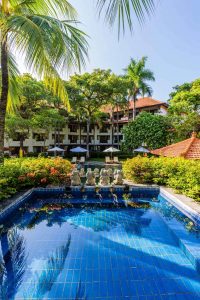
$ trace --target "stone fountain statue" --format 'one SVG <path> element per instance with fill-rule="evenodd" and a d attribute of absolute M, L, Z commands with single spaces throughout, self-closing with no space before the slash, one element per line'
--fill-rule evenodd
<path fill-rule="evenodd" d="M 87 170 L 86 177 L 86 185 L 89 186 L 95 186 L 96 184 L 94 172 L 90 170 Z"/>
<path fill-rule="evenodd" d="M 74 169 L 71 176 L 71 185 L 73 186 L 77 186 L 81 185 L 81 181 L 80 176 L 78 170 Z"/>
<path fill-rule="evenodd" d="M 96 168 L 95 167 L 94 172 L 95 177 L 99 177 L 99 170 L 100 169 Z"/>
<path fill-rule="evenodd" d="M 106 169 L 102 169 L 100 175 L 100 179 L 99 184 L 102 186 L 106 186 L 110 185 L 110 178 Z"/>
<path fill-rule="evenodd" d="M 111 168 L 110 167 L 107 171 L 109 177 L 112 178 L 113 178 L 113 169 Z"/>
<path fill-rule="evenodd" d="M 116 185 L 123 185 L 123 174 L 121 170 L 117 170 L 115 174 L 114 175 L 114 179 L 113 184 Z"/>
<path fill-rule="evenodd" d="M 85 172 L 84 168 L 81 168 L 79 175 L 80 173 L 80 177 L 85 177 Z"/>

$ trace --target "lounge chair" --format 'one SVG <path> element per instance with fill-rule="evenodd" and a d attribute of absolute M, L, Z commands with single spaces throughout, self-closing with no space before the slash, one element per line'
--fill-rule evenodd
<path fill-rule="evenodd" d="M 113 163 L 114 161 L 115 164 L 119 164 L 120 163 L 118 159 L 118 157 L 114 157 Z"/>
<path fill-rule="evenodd" d="M 105 162 L 106 164 L 111 163 L 110 157 L 106 156 L 105 158 Z"/>
<path fill-rule="evenodd" d="M 71 163 L 75 163 L 73 164 L 77 163 L 77 157 L 72 157 Z"/>
<path fill-rule="evenodd" d="M 85 163 L 85 157 L 83 155 L 81 158 L 80 156 L 80 161 L 78 162 L 82 163 Z"/>

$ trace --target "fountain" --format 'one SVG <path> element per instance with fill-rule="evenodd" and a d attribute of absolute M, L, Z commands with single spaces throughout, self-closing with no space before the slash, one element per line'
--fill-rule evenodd
<path fill-rule="evenodd" d="M 102 186 L 109 186 L 110 184 L 110 178 L 106 169 L 102 169 L 100 173 L 100 179 L 99 184 Z"/>
<path fill-rule="evenodd" d="M 99 170 L 100 169 L 96 168 L 95 167 L 94 172 L 95 177 L 99 177 Z"/>
<path fill-rule="evenodd" d="M 96 196 L 99 200 L 100 207 L 101 206 L 102 206 L 103 197 L 102 196 L 100 192 L 98 191 L 96 191 Z"/>
<path fill-rule="evenodd" d="M 81 168 L 79 175 L 80 173 L 80 177 L 85 177 L 85 172 L 84 168 Z"/>
<path fill-rule="evenodd" d="M 108 175 L 112 180 L 114 176 L 113 172 L 113 169 L 111 168 L 110 167 L 107 171 Z"/>
<path fill-rule="evenodd" d="M 80 186 L 81 185 L 81 181 L 79 173 L 77 169 L 74 169 L 71 176 L 71 185 L 74 186 Z"/>
<path fill-rule="evenodd" d="M 118 198 L 117 194 L 111 193 L 113 197 L 113 204 L 116 206 L 118 206 L 119 202 L 118 203 Z"/>
<path fill-rule="evenodd" d="M 94 172 L 88 169 L 86 175 L 86 185 L 89 186 L 95 186 L 96 184 Z"/>
<path fill-rule="evenodd" d="M 117 170 L 114 176 L 114 179 L 113 184 L 116 185 L 123 185 L 123 174 L 121 170 Z"/>

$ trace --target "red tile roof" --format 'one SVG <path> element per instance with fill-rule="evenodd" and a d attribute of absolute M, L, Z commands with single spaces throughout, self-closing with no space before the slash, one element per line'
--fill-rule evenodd
<path fill-rule="evenodd" d="M 166 102 L 159 101 L 149 97 L 145 97 L 143 98 L 138 98 L 138 100 L 136 102 L 136 109 L 145 108 L 155 106 L 163 106 L 167 107 L 168 106 Z M 102 107 L 102 111 L 109 113 L 111 110 L 111 106 L 109 105 L 107 105 Z M 129 109 L 133 109 L 133 100 L 130 100 L 129 103 Z M 115 112 L 117 111 L 117 106 L 114 110 Z M 120 107 L 118 110 L 119 111 L 120 111 Z"/>
<path fill-rule="evenodd" d="M 167 103 L 159 101 L 149 97 L 145 97 L 143 98 L 139 98 L 136 102 L 136 108 L 141 108 L 153 106 L 160 106 L 162 105 L 167 107 Z M 130 101 L 129 109 L 133 109 L 133 100 Z"/>
<path fill-rule="evenodd" d="M 164 156 L 169 157 L 183 157 L 189 159 L 200 159 L 200 139 L 196 138 L 196 133 L 193 133 L 191 138 L 185 140 L 168 146 L 154 150 L 151 151 L 152 154 Z"/>

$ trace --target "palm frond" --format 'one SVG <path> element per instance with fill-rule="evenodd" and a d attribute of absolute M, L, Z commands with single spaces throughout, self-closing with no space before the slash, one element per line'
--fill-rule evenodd
<path fill-rule="evenodd" d="M 87 57 L 87 43 L 85 34 L 83 32 L 73 25 L 77 23 L 76 21 L 63 21 L 47 16 L 36 15 L 24 16 L 15 15 L 10 17 L 7 23 L 7 27 L 10 33 L 9 37 L 11 48 L 17 49 L 18 54 L 25 57 L 25 63 L 27 67 L 31 72 L 35 73 L 43 79 L 47 87 L 65 103 L 69 107 L 69 101 L 63 81 L 58 74 L 65 72 L 65 73 L 69 72 L 73 69 L 80 68 L 85 64 L 85 57 Z"/>
<path fill-rule="evenodd" d="M 14 12 L 20 14 L 27 14 L 25 13 L 33 14 L 50 15 L 55 17 L 58 18 L 66 16 L 70 19 L 74 19 L 73 20 L 77 18 L 77 13 L 74 7 L 66 0 L 42 0 L 38 1 L 34 0 L 11 0 L 10 2 Z"/>
<path fill-rule="evenodd" d="M 133 27 L 133 19 L 132 15 L 135 15 L 136 19 L 141 23 L 143 23 L 146 15 L 150 15 L 154 10 L 155 4 L 155 0 L 97 0 L 97 6 L 100 16 L 103 12 L 105 15 L 105 19 L 112 27 L 115 22 L 117 18 L 118 24 L 118 33 L 120 34 L 121 28 L 124 33 L 125 28 L 125 24 L 128 23 L 128 25 L 131 31 L 132 31 Z"/>
<path fill-rule="evenodd" d="M 17 64 L 14 56 L 9 50 L 8 53 L 8 65 L 9 83 L 8 99 L 7 106 L 7 111 L 9 111 L 10 112 L 15 110 L 19 102 L 19 92 L 20 88 L 18 83 L 17 78 L 19 75 L 20 74 L 18 68 L 17 69 Z"/>
<path fill-rule="evenodd" d="M 16 110 L 16 108 L 19 103 L 19 99 L 20 87 L 18 83 L 17 77 L 20 75 L 15 58 L 10 51 L 9 53 L 8 51 L 8 63 L 9 81 L 9 90 L 8 94 L 7 111 L 9 111 L 10 112 Z"/>

